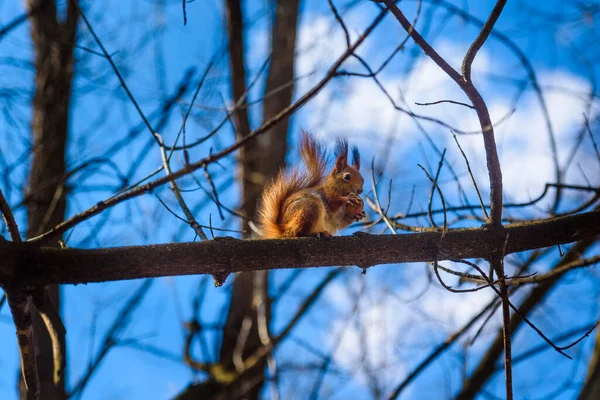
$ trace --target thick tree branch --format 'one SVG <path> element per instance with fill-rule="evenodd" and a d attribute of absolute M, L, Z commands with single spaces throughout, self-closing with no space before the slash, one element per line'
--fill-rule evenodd
<path fill-rule="evenodd" d="M 600 210 L 571 216 L 511 225 L 498 229 L 480 228 L 398 235 L 366 235 L 332 238 L 328 241 L 309 238 L 270 240 L 239 240 L 231 238 L 224 238 L 202 243 L 182 243 L 87 250 L 38 247 L 33 243 L 18 243 L 0 242 L 0 285 L 25 283 L 33 285 L 58 284 L 73 284 L 154 277 L 197 274 L 207 274 L 288 268 L 304 268 L 316 266 L 352 265 L 369 266 L 388 263 L 429 262 L 436 260 L 496 257 L 503 247 L 506 235 L 510 237 L 505 249 L 508 254 L 593 238 L 600 234 Z M 355 250 L 348 252 L 349 247 Z"/>

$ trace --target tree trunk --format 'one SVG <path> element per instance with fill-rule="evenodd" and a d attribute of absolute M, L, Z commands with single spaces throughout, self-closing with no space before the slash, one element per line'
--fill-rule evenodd
<path fill-rule="evenodd" d="M 31 16 L 31 34 L 35 49 L 35 93 L 33 103 L 32 132 L 33 136 L 33 158 L 29 181 L 29 190 L 26 200 L 28 212 L 28 224 L 27 237 L 31 238 L 40 234 L 64 220 L 66 205 L 66 197 L 65 174 L 66 170 L 65 151 L 67 139 L 71 90 L 74 68 L 73 48 L 78 18 L 77 0 L 69 0 L 65 21 L 59 21 L 55 1 L 46 1 L 39 7 L 37 0 L 27 0 L 28 9 L 41 8 Z M 54 382 L 54 372 L 52 346 L 49 335 L 39 314 L 33 312 L 33 321 L 36 355 L 40 381 L 40 399 L 65 399 L 64 372 L 58 382 Z M 48 287 L 50 298 L 57 310 L 59 309 L 59 291 L 57 286 Z M 20 389 L 22 398 L 25 393 Z M 58 245 L 53 242 L 47 245 Z"/>
<path fill-rule="evenodd" d="M 220 364 L 228 370 L 235 370 L 236 357 L 246 359 L 259 348 L 268 344 L 268 335 L 271 313 L 271 305 L 268 296 L 268 272 L 238 273 L 233 283 L 231 300 L 224 329 L 220 353 Z M 299 9 L 299 0 L 279 0 L 276 5 L 272 27 L 272 50 L 265 90 L 266 95 L 286 85 L 284 89 L 263 101 L 263 121 L 292 104 L 296 33 Z M 241 149 L 239 162 L 242 187 L 242 213 L 250 220 L 254 217 L 260 196 L 265 185 L 270 182 L 284 165 L 287 146 L 288 122 L 287 117 L 259 138 L 250 142 Z M 232 98 L 239 108 L 233 116 L 237 139 L 243 138 L 250 133 L 250 123 L 245 98 L 247 88 L 243 37 L 244 25 L 241 0 L 226 0 L 227 23 L 229 46 Z M 265 359 L 246 372 L 236 382 L 223 388 L 207 382 L 189 387 L 179 398 L 197 398 L 211 392 L 212 398 L 232 399 L 236 398 L 257 399 L 264 383 L 267 360 Z M 247 221 L 243 221 L 244 230 L 249 232 Z M 243 346 L 240 350 L 239 344 L 243 339 Z"/>
<path fill-rule="evenodd" d="M 593 400 L 600 399 L 600 329 L 596 335 L 596 340 L 593 354 L 589 364 L 588 371 L 584 385 L 578 398 L 578 400 Z"/>
<path fill-rule="evenodd" d="M 256 272 L 239 274 L 234 281 L 231 302 L 224 331 L 220 357 L 222 363 L 229 368 L 233 367 L 234 350 L 245 319 L 251 322 L 242 355 L 244 360 L 264 344 L 259 335 L 260 322 L 264 324 L 267 331 L 270 321 L 271 307 L 268 295 L 268 272 Z M 244 215 L 251 219 L 255 216 L 258 200 L 264 187 L 284 165 L 287 145 L 288 122 L 286 118 L 260 138 L 243 148 L 240 159 L 242 187 L 242 208 Z M 272 29 L 272 56 L 266 82 L 265 95 L 285 84 L 292 82 L 294 77 L 294 56 L 299 0 L 277 2 Z M 230 51 L 233 95 L 236 103 L 246 90 L 245 75 L 234 75 L 233 71 L 243 71 L 243 26 L 240 1 L 228 0 L 230 43 Z M 248 371 L 238 383 L 238 392 L 245 393 L 248 399 L 257 399 L 263 385 L 266 360 L 262 360 L 252 371 Z M 271 97 L 264 100 L 263 122 L 291 104 L 294 86 L 290 86 Z M 242 137 L 250 133 L 247 110 L 243 109 L 238 114 L 237 123 L 238 137 Z M 259 319 L 259 305 L 265 315 L 263 320 Z"/>

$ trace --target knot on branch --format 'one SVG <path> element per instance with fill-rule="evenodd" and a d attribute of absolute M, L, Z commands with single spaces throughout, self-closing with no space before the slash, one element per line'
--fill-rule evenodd
<path fill-rule="evenodd" d="M 221 287 L 225 282 L 230 273 L 225 271 L 219 271 L 221 272 L 216 272 L 212 274 L 214 286 L 217 287 Z"/>

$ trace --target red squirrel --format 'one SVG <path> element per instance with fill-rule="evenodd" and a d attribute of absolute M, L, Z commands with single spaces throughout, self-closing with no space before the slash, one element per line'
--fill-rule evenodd
<path fill-rule="evenodd" d="M 335 164 L 332 170 L 327 174 L 327 153 L 321 144 L 310 134 L 302 132 L 299 148 L 301 157 L 306 167 L 305 173 L 294 170 L 288 173 L 281 171 L 271 184 L 264 190 L 258 216 L 263 238 L 302 237 L 310 236 L 330 237 L 337 231 L 365 217 L 363 200 L 359 196 L 363 191 L 364 180 L 360 172 L 360 155 L 357 147 L 352 147 L 352 165 L 348 165 L 348 142 L 344 139 L 337 140 L 335 148 Z"/>

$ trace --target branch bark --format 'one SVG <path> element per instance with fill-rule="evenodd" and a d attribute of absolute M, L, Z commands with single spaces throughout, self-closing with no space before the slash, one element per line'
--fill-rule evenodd
<path fill-rule="evenodd" d="M 38 246 L 33 243 L 18 243 L 0 242 L 0 285 L 21 283 L 33 285 L 56 284 L 74 284 L 155 277 L 197 274 L 206 274 L 320 266 L 352 265 L 371 266 L 380 264 L 441 261 L 451 259 L 482 258 L 488 259 L 498 255 L 498 249 L 502 249 L 507 233 L 506 254 L 519 252 L 582 240 L 594 240 L 600 233 L 600 210 L 571 216 L 510 225 L 498 229 L 480 228 L 398 235 L 360 235 L 332 238 L 328 240 L 305 238 L 267 240 L 240 240 L 228 237 L 200 243 L 184 243 L 85 250 L 81 249 L 58 249 Z"/>

